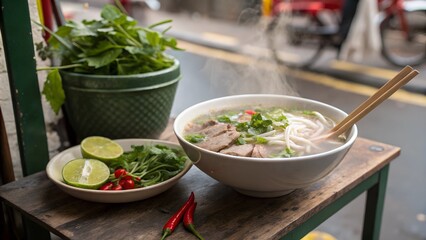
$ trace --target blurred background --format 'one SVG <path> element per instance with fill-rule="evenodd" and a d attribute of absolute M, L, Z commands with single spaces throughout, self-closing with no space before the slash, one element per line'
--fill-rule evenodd
<path fill-rule="evenodd" d="M 182 65 L 183 78 L 180 83 L 172 111 L 173 117 L 195 103 L 221 96 L 249 93 L 268 93 L 297 95 L 325 102 L 349 112 L 357 106 L 406 65 L 411 65 L 420 71 L 419 75 L 379 107 L 358 123 L 360 136 L 401 147 L 401 155 L 391 165 L 384 211 L 381 238 L 388 240 L 426 240 L 426 68 L 426 0 L 376 0 L 344 1 L 332 0 L 320 1 L 232 0 L 120 0 L 129 14 L 145 26 L 167 19 L 173 19 L 168 35 L 177 38 L 183 51 L 173 51 L 173 55 L 179 59 Z M 330 234 L 327 239 L 360 239 L 365 195 L 362 195 L 318 227 L 317 231 Z M 98 18 L 103 4 L 114 2 L 103 0 L 60 0 L 61 8 L 66 20 L 74 20 Z"/>

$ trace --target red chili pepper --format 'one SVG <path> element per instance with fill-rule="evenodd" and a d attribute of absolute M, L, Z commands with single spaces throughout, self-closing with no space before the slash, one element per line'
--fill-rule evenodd
<path fill-rule="evenodd" d="M 121 185 L 117 184 L 117 185 L 112 186 L 111 190 L 123 190 L 123 187 Z"/>
<path fill-rule="evenodd" d="M 250 115 L 252 115 L 256 113 L 254 110 L 245 110 L 245 114 L 246 113 Z"/>
<path fill-rule="evenodd" d="M 203 240 L 205 239 L 196 231 L 195 226 L 193 221 L 193 217 L 197 202 L 194 202 L 188 209 L 185 213 L 183 220 L 183 223 L 186 229 L 193 233 L 198 239 Z"/>
<path fill-rule="evenodd" d="M 101 190 L 111 190 L 111 188 L 112 188 L 114 184 L 112 182 L 108 182 L 104 184 L 98 189 Z"/>
<path fill-rule="evenodd" d="M 129 175 L 126 175 L 120 179 L 128 180 L 131 179 L 129 180 L 133 180 L 133 176 Z"/>
<path fill-rule="evenodd" d="M 135 188 L 135 184 L 133 180 L 133 179 L 130 178 L 129 180 L 129 178 L 125 179 L 124 178 L 119 181 L 119 185 L 120 185 L 125 189 L 133 189 Z"/>
<path fill-rule="evenodd" d="M 194 194 L 192 191 L 190 196 L 183 206 L 167 221 L 163 228 L 163 234 L 161 240 L 163 240 L 172 233 L 181 221 L 184 214 L 187 210 L 194 202 Z"/>
<path fill-rule="evenodd" d="M 117 168 L 114 172 L 114 176 L 117 178 L 121 178 L 119 177 L 123 176 L 127 175 L 127 171 L 125 169 L 121 168 L 118 169 Z"/>

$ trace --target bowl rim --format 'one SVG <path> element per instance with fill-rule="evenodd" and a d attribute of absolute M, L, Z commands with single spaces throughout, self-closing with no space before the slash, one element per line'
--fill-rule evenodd
<path fill-rule="evenodd" d="M 52 167 L 61 157 L 63 155 L 68 152 L 75 151 L 73 150 L 80 147 L 80 143 L 59 153 L 50 159 L 46 167 L 46 173 L 49 179 L 61 187 L 63 187 L 73 191 L 105 195 L 111 195 L 140 192 L 147 191 L 166 185 L 182 177 L 189 171 L 192 166 L 192 162 L 189 158 L 185 161 L 183 169 L 179 173 L 172 177 L 162 182 L 146 187 L 132 189 L 128 189 L 121 191 L 104 191 L 96 189 L 88 189 L 75 187 L 67 184 L 53 177 L 51 171 L 53 171 Z M 126 139 L 114 139 L 115 142 L 116 140 L 119 144 L 124 141 L 128 142 L 135 141 L 147 142 L 158 144 L 164 144 L 173 146 L 174 148 L 178 148 L 183 150 L 179 144 L 169 141 L 154 139 L 150 139 L 128 138 Z"/>
<path fill-rule="evenodd" d="M 240 98 L 284 98 L 296 100 L 300 100 L 324 106 L 338 112 L 343 113 L 346 117 L 348 114 L 342 110 L 329 104 L 308 98 L 285 95 L 269 94 L 244 94 L 240 95 L 235 95 L 216 98 L 197 103 L 189 107 L 181 112 L 176 118 L 173 124 L 173 130 L 177 138 L 182 142 L 186 143 L 195 148 L 199 151 L 206 153 L 211 154 L 218 157 L 223 157 L 225 156 L 230 159 L 239 160 L 258 162 L 266 162 L 289 161 L 297 161 L 308 160 L 326 156 L 331 155 L 344 149 L 349 148 L 353 144 L 356 139 L 358 135 L 358 129 L 356 124 L 352 127 L 349 134 L 350 138 L 348 138 L 344 144 L 330 150 L 323 152 L 313 154 L 287 158 L 260 158 L 237 156 L 225 154 L 218 152 L 211 151 L 200 147 L 196 145 L 185 140 L 177 130 L 179 122 L 180 122 L 182 117 L 189 112 L 193 111 L 194 108 L 198 108 L 199 106 L 208 104 L 213 102 L 230 100 Z"/>

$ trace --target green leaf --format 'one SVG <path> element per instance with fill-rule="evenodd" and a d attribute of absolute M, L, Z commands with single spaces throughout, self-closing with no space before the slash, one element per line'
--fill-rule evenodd
<path fill-rule="evenodd" d="M 295 156 L 295 154 L 296 152 L 292 149 L 289 147 L 287 147 L 281 154 L 280 156 L 282 157 L 286 157 L 287 158 Z"/>
<path fill-rule="evenodd" d="M 52 34 L 48 41 L 51 48 L 56 49 L 60 48 L 61 46 L 62 45 L 68 48 L 72 48 L 72 44 L 69 38 L 68 40 L 67 38 L 72 30 L 72 28 L 65 25 L 66 26 L 63 26 L 59 27 L 55 34 Z"/>
<path fill-rule="evenodd" d="M 84 53 L 86 57 L 97 55 L 102 53 L 108 50 L 116 48 L 122 48 L 121 46 L 113 44 L 111 42 L 104 40 L 96 43 L 98 44 L 92 48 L 85 50 Z"/>
<path fill-rule="evenodd" d="M 101 17 L 109 21 L 114 22 L 118 20 L 123 18 L 123 15 L 125 18 L 125 15 L 116 7 L 110 4 L 106 4 L 102 9 L 101 13 Z"/>
<path fill-rule="evenodd" d="M 62 87 L 62 81 L 61 77 L 59 73 L 59 70 L 55 69 L 55 70 L 50 71 L 47 77 L 47 79 L 44 85 L 42 93 L 44 94 L 51 107 L 56 114 L 58 114 L 60 109 L 63 104 L 65 100 L 65 95 L 64 91 Z"/>
<path fill-rule="evenodd" d="M 100 28 L 96 29 L 97 32 L 104 33 L 114 32 L 114 28 L 112 27 L 107 27 L 103 28 Z"/>
<path fill-rule="evenodd" d="M 232 122 L 229 116 L 225 115 L 221 115 L 217 117 L 217 121 L 223 123 L 230 123 Z"/>
<path fill-rule="evenodd" d="M 304 115 L 315 116 L 316 116 L 313 111 L 308 110 L 304 110 L 303 113 Z"/>
<path fill-rule="evenodd" d="M 146 54 L 145 49 L 141 47 L 130 46 L 126 46 L 124 49 L 128 52 L 133 55 L 140 54 Z"/>
<path fill-rule="evenodd" d="M 87 57 L 86 60 L 89 66 L 97 68 L 108 65 L 110 63 L 116 60 L 117 57 L 121 54 L 122 50 L 122 49 L 113 48 L 98 55 L 91 57 Z"/>
<path fill-rule="evenodd" d="M 236 126 L 236 130 L 239 132 L 245 132 L 249 129 L 249 125 L 248 122 L 240 122 L 242 123 L 238 123 Z"/>
<path fill-rule="evenodd" d="M 246 142 L 244 138 L 243 137 L 239 137 L 236 141 L 237 146 L 238 145 L 242 145 L 246 144 Z"/>
<path fill-rule="evenodd" d="M 157 32 L 151 30 L 145 29 L 146 34 L 146 38 L 149 44 L 153 46 L 154 47 L 160 47 L 161 39 L 161 34 Z"/>
<path fill-rule="evenodd" d="M 97 36 L 96 32 L 93 31 L 85 25 L 81 23 L 75 22 L 68 22 L 66 25 L 72 28 L 71 32 L 70 33 L 73 37 L 84 36 Z"/>
<path fill-rule="evenodd" d="M 198 143 L 204 141 L 205 137 L 204 135 L 198 134 L 189 134 L 185 136 L 185 139 L 190 142 L 193 143 Z"/>
<path fill-rule="evenodd" d="M 257 114 L 253 114 L 250 123 L 250 127 L 258 134 L 266 132 L 269 130 L 270 130 L 270 125 L 272 128 L 272 120 L 266 119 L 264 119 L 260 113 L 255 113 Z"/>
<path fill-rule="evenodd" d="M 268 143 L 268 140 L 262 137 L 257 136 L 256 139 L 256 143 L 259 144 L 264 144 Z"/>
<path fill-rule="evenodd" d="M 184 50 L 182 49 L 177 47 L 177 40 L 175 38 L 169 37 L 163 37 L 162 41 L 163 41 L 162 43 L 163 45 L 171 48 L 175 50 Z"/>

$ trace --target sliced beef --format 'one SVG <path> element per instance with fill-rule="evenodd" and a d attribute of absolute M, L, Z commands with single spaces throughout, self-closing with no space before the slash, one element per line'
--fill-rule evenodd
<path fill-rule="evenodd" d="M 203 124 L 202 127 L 203 128 L 204 128 L 218 124 L 218 122 L 214 120 L 209 120 Z"/>
<path fill-rule="evenodd" d="M 267 157 L 267 154 L 266 150 L 264 146 L 260 144 L 256 144 L 253 149 L 252 154 L 251 156 L 254 157 L 259 158 L 263 158 Z"/>
<path fill-rule="evenodd" d="M 207 137 L 205 141 L 202 142 L 197 144 L 200 147 L 209 150 L 213 151 L 218 152 L 223 149 L 228 147 L 233 144 L 240 135 L 240 133 L 235 130 L 235 128 L 230 127 L 229 126 L 227 131 L 219 135 L 212 137 Z"/>
<path fill-rule="evenodd" d="M 243 157 L 251 156 L 253 151 L 254 145 L 252 144 L 245 144 L 243 145 L 232 145 L 231 147 L 221 150 L 220 152 L 225 154 L 237 156 L 245 156 Z"/>
<path fill-rule="evenodd" d="M 193 133 L 198 132 L 210 126 L 212 126 L 217 124 L 219 123 L 213 120 L 210 120 L 205 123 L 201 125 L 200 124 L 192 123 L 192 122 L 188 124 L 185 130 L 187 132 Z"/>
<path fill-rule="evenodd" d="M 213 125 L 209 125 L 203 129 L 197 132 L 197 133 L 207 137 L 207 138 L 211 138 L 217 136 L 226 132 L 230 129 L 230 125 L 229 124 L 217 123 Z"/>

